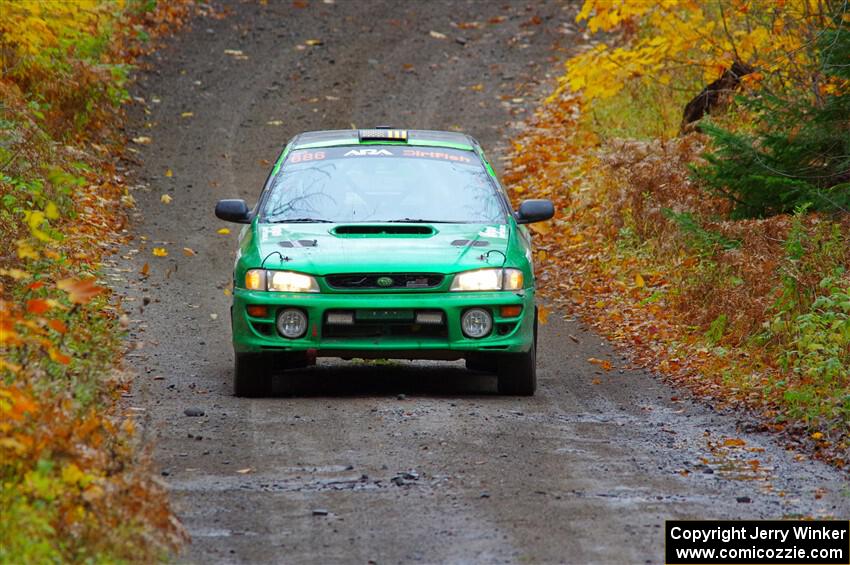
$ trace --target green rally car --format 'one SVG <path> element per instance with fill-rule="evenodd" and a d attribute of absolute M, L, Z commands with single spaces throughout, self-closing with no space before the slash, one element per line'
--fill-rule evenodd
<path fill-rule="evenodd" d="M 283 369 L 302 367 L 314 362 L 317 356 L 352 358 L 464 360 L 469 369 L 497 372 L 499 393 L 532 396 L 536 387 L 536 310 L 530 234 L 524 224 L 551 219 L 554 207 L 549 200 L 527 200 L 514 212 L 479 144 L 470 136 L 453 132 L 378 128 L 366 130 L 317 131 L 300 134 L 288 143 L 270 173 L 256 206 L 251 211 L 243 200 L 220 200 L 215 211 L 217 218 L 243 224 L 235 266 L 231 314 L 235 364 L 234 387 L 236 396 L 260 396 L 269 392 L 272 375 Z"/>

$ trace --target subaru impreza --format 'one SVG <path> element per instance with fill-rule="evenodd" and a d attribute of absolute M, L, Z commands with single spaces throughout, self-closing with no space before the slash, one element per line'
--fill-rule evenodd
<path fill-rule="evenodd" d="M 219 200 L 214 211 L 219 219 L 243 224 L 233 273 L 232 336 L 235 355 L 234 391 L 237 396 L 262 396 L 269 392 L 273 376 L 314 363 L 317 357 L 396 359 L 465 360 L 468 369 L 496 373 L 500 394 L 533 395 L 536 389 L 537 315 L 529 223 L 549 220 L 555 212 L 549 200 L 525 200 L 515 211 L 477 140 L 457 132 L 377 128 L 373 129 L 306 132 L 296 136 L 285 147 L 273 167 L 254 208 L 241 199 Z"/>

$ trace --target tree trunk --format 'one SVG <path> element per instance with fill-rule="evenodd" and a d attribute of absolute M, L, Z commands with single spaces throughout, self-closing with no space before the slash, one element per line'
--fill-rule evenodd
<path fill-rule="evenodd" d="M 736 60 L 730 69 L 725 70 L 720 78 L 706 86 L 698 95 L 688 102 L 684 109 L 680 133 L 685 133 L 694 129 L 699 130 L 699 125 L 693 125 L 706 115 L 725 108 L 728 104 L 731 93 L 738 89 L 742 77 L 753 72 L 754 68 L 747 64 Z"/>

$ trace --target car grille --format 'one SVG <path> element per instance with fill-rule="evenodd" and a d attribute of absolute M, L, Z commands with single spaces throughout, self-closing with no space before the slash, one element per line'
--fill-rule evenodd
<path fill-rule="evenodd" d="M 383 309 L 365 310 L 330 310 L 326 312 L 322 330 L 322 338 L 411 338 L 416 340 L 441 338 L 445 339 L 448 335 L 445 312 L 439 310 Z"/>
<path fill-rule="evenodd" d="M 352 325 L 338 325 L 324 324 L 322 330 L 322 338 L 410 338 L 418 340 L 441 338 L 445 339 L 448 335 L 446 324 L 430 325 L 423 325 L 405 322 L 368 323 L 358 322 Z"/>
<path fill-rule="evenodd" d="M 423 273 L 388 273 L 386 274 L 345 274 L 329 275 L 325 277 L 326 282 L 331 288 L 349 290 L 405 290 L 432 289 L 440 286 L 444 279 L 444 275 Z"/>

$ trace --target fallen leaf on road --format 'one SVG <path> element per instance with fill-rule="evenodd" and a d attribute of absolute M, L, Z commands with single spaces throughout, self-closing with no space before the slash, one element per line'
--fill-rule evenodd
<path fill-rule="evenodd" d="M 160 199 L 162 204 L 170 204 L 173 199 L 170 195 L 166 194 L 162 194 Z"/>
<path fill-rule="evenodd" d="M 149 263 L 145 262 L 140 272 L 143 277 L 148 277 L 150 268 Z"/>
<path fill-rule="evenodd" d="M 440 32 L 435 31 L 431 30 L 429 33 L 430 36 L 437 39 L 446 39 L 447 37 L 446 35 Z"/>
<path fill-rule="evenodd" d="M 132 141 L 137 144 L 141 144 L 145 145 L 150 144 L 152 140 L 150 137 L 146 136 L 142 136 L 138 137 L 132 138 Z"/>
<path fill-rule="evenodd" d="M 173 177 L 173 172 L 170 168 L 165 171 L 164 176 L 169 178 Z"/>
<path fill-rule="evenodd" d="M 227 228 L 219 228 L 221 229 L 217 230 L 217 233 L 221 235 L 226 235 L 230 234 L 230 230 Z"/>
<path fill-rule="evenodd" d="M 164 248 L 159 247 L 155 247 L 152 251 L 153 255 L 159 257 L 164 257 L 168 255 L 168 251 Z"/>
<path fill-rule="evenodd" d="M 193 116 L 194 115 L 193 112 L 182 112 L 181 114 L 181 118 L 188 118 Z"/>
<path fill-rule="evenodd" d="M 184 255 L 189 256 L 195 256 L 196 254 L 196 252 L 192 249 L 188 247 L 184 247 L 183 250 Z"/>
<path fill-rule="evenodd" d="M 540 305 L 542 306 L 538 306 L 537 314 L 538 322 L 545 325 L 548 321 L 549 311 L 547 307 Z"/>
<path fill-rule="evenodd" d="M 269 120 L 271 121 L 267 121 L 267 125 L 278 126 L 284 125 L 282 124 L 284 123 L 280 120 Z"/>
<path fill-rule="evenodd" d="M 243 474 L 247 474 L 252 472 L 252 468 L 243 468 L 245 469 L 240 469 L 236 471 L 236 473 Z"/>
<path fill-rule="evenodd" d="M 247 60 L 249 57 L 240 50 L 227 49 L 223 51 L 227 55 L 229 55 L 238 60 Z"/>
<path fill-rule="evenodd" d="M 588 362 L 597 365 L 606 371 L 610 371 L 612 369 L 612 365 L 610 361 L 606 360 L 597 359 L 597 358 L 592 357 L 587 359 Z"/>
<path fill-rule="evenodd" d="M 476 91 L 482 91 L 484 87 L 483 84 L 479 83 L 470 87 L 471 90 Z"/>
<path fill-rule="evenodd" d="M 746 441 L 738 438 L 731 438 L 724 440 L 723 445 L 727 447 L 740 447 L 746 445 Z"/>
<path fill-rule="evenodd" d="M 323 40 L 319 39 L 307 39 L 305 43 L 310 46 L 318 46 L 323 45 Z"/>

